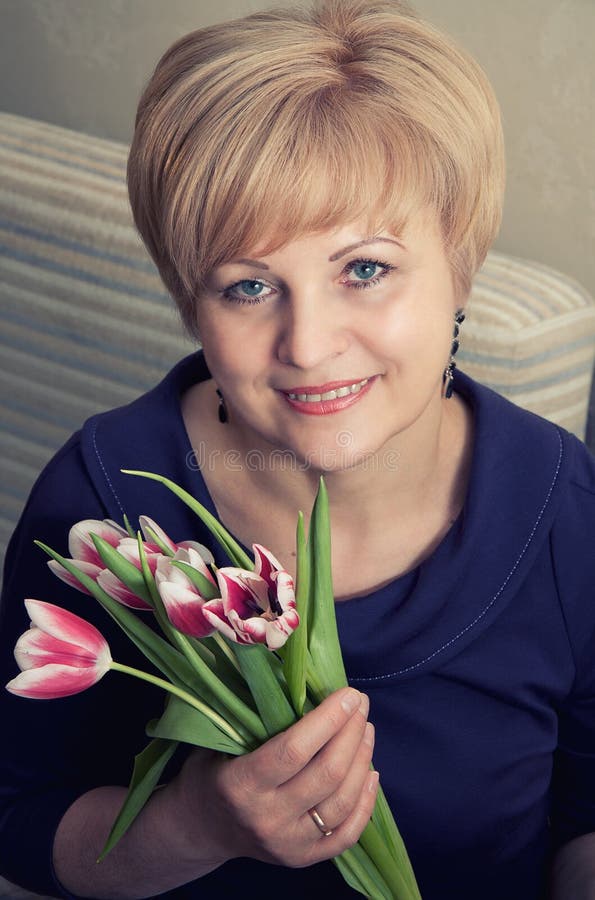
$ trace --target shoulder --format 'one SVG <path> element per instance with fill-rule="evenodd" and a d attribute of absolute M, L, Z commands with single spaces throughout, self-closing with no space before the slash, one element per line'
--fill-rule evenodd
<path fill-rule="evenodd" d="M 162 485 L 126 474 L 125 470 L 145 471 L 166 476 L 202 500 L 205 490 L 181 413 L 181 397 L 191 386 L 210 377 L 203 355 L 199 352 L 183 359 L 155 388 L 128 405 L 92 417 L 84 425 L 81 435 L 81 451 L 86 469 L 100 498 L 110 517 L 120 521 L 125 513 L 133 521 L 140 514 L 152 515 L 166 530 L 175 526 L 169 518 L 170 500 Z"/>
<path fill-rule="evenodd" d="M 533 542 L 540 551 L 534 560 L 549 560 L 545 567 L 537 565 L 543 585 L 551 584 L 555 590 L 576 665 L 583 675 L 594 672 L 592 662 L 595 651 L 595 457 L 582 441 L 559 426 L 517 406 L 486 388 L 468 381 L 464 388 L 469 390 L 475 404 L 479 426 L 477 454 L 480 459 L 482 494 L 484 507 L 490 507 L 490 520 L 509 533 L 518 532 L 518 547 L 524 538 L 518 524 L 523 522 L 528 545 Z"/>

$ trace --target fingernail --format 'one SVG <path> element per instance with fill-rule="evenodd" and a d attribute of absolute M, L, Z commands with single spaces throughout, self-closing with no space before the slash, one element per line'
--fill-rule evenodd
<path fill-rule="evenodd" d="M 360 706 L 361 694 L 356 689 L 349 689 L 343 696 L 341 703 L 344 710 L 349 713 L 352 712 Z"/>
<path fill-rule="evenodd" d="M 368 789 L 371 793 L 375 791 L 379 781 L 379 774 L 376 770 L 370 773 L 368 780 Z"/>
<path fill-rule="evenodd" d="M 373 746 L 375 737 L 375 731 L 374 727 L 372 723 L 368 722 L 366 725 L 363 738 L 364 742 L 370 746 Z"/>
<path fill-rule="evenodd" d="M 366 694 L 360 693 L 361 700 L 360 701 L 359 710 L 365 719 L 367 717 L 369 710 L 369 698 Z"/>

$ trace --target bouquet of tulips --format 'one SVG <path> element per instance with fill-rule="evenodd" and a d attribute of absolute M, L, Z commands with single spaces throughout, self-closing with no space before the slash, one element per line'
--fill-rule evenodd
<path fill-rule="evenodd" d="M 255 544 L 253 561 L 203 505 L 169 479 L 149 472 L 129 473 L 159 481 L 197 514 L 223 548 L 233 566 L 215 569 L 213 557 L 205 547 L 190 540 L 176 545 L 151 518 L 140 516 L 141 531 L 135 534 L 125 518 L 125 529 L 114 522 L 89 520 L 74 525 L 69 536 L 70 560 L 39 543 L 52 559 L 49 564 L 58 577 L 96 598 L 161 675 L 138 670 L 113 661 L 107 642 L 96 628 L 65 609 L 35 599 L 25 600 L 32 627 L 17 642 L 14 655 L 22 672 L 6 686 L 12 693 L 31 698 L 58 698 L 79 692 L 93 685 L 110 670 L 127 673 L 161 687 L 168 693 L 164 713 L 145 728 L 151 743 L 136 757 L 129 792 L 102 851 L 102 859 L 125 833 L 150 796 L 180 742 L 236 755 L 247 753 L 286 728 L 332 692 L 347 685 L 336 625 L 330 563 L 330 534 L 327 497 L 322 478 L 312 513 L 307 542 L 301 512 L 298 518 L 296 592 L 291 577 L 268 550 Z M 357 844 L 333 860 L 350 887 L 375 900 L 419 900 L 420 896 L 408 856 L 381 788 L 373 814 Z M 161 634 L 142 621 L 137 612 L 146 610 L 156 618 Z"/>

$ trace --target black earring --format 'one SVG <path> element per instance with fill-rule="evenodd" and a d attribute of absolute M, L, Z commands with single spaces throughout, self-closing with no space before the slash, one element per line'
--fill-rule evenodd
<path fill-rule="evenodd" d="M 465 319 L 465 315 L 462 309 L 455 311 L 454 320 L 453 339 L 451 344 L 450 357 L 448 364 L 444 371 L 443 375 L 444 397 L 449 400 L 452 396 L 453 390 L 454 372 L 456 368 L 456 363 L 454 358 L 459 348 L 459 327 Z"/>
<path fill-rule="evenodd" d="M 216 390 L 219 399 L 218 412 L 218 416 L 220 423 L 224 424 L 228 422 L 228 413 L 224 398 L 218 387 Z"/>

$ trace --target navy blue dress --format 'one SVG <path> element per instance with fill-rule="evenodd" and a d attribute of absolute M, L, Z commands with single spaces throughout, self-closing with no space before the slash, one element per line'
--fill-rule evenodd
<path fill-rule="evenodd" d="M 416 569 L 373 593 L 337 604 L 338 624 L 349 681 L 370 696 L 370 718 L 376 726 L 375 765 L 412 859 L 424 900 L 536 900 L 544 896 L 548 862 L 556 846 L 595 827 L 595 461 L 577 439 L 457 373 L 455 387 L 474 411 L 475 441 L 471 477 L 463 511 L 435 552 Z M 184 428 L 178 400 L 183 390 L 209 375 L 200 352 L 183 360 L 155 389 L 128 406 L 92 417 L 55 457 L 37 481 L 7 553 L 0 625 L 0 678 L 3 685 L 17 673 L 11 649 L 28 624 L 22 599 L 32 597 L 64 605 L 98 626 L 108 640 L 115 660 L 146 668 L 146 664 L 94 600 L 62 584 L 48 571 L 45 555 L 31 544 L 37 537 L 66 555 L 69 526 L 80 519 L 152 516 L 176 541 L 192 537 L 210 545 L 210 537 L 187 509 L 159 484 L 121 474 L 120 468 L 144 469 L 168 475 L 215 512 Z M 145 747 L 144 724 L 160 712 L 164 700 L 157 690 L 112 672 L 90 691 L 62 700 L 33 703 L 0 691 L 3 738 L 0 748 L 0 873 L 30 889 L 64 896 L 50 865 L 53 836 L 63 813 L 78 795 L 100 784 L 128 784 L 133 755 Z M 163 896 L 179 898 L 222 898 L 252 888 L 262 898 L 355 898 L 330 862 L 296 871 L 243 859 L 229 863 L 200 880 Z"/>

